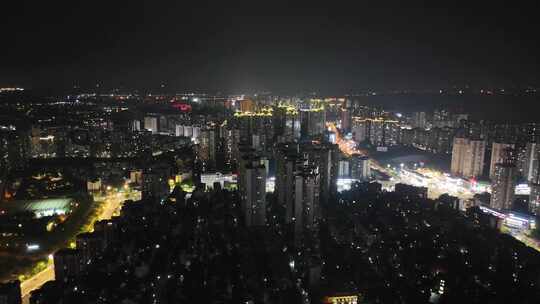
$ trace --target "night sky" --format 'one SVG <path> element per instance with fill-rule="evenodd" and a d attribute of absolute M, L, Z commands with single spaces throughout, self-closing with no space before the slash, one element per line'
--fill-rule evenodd
<path fill-rule="evenodd" d="M 538 9 L 523 2 L 507 2 L 506 6 L 497 1 L 471 6 L 458 6 L 452 1 L 445 1 L 446 8 L 439 3 L 418 5 L 406 0 L 400 5 L 374 4 L 381 1 L 352 1 L 354 5 L 331 1 L 320 7 L 313 2 L 293 5 L 279 4 L 274 1 L 252 1 L 248 4 L 235 1 L 178 1 L 159 4 L 155 1 L 111 1 L 107 3 L 94 1 L 34 1 L 30 4 L 12 4 L 1 12 L 2 43 L 0 49 L 0 83 L 36 87 L 90 86 L 98 82 L 110 86 L 140 87 L 164 84 L 176 89 L 241 91 L 246 90 L 270 90 L 288 92 L 307 90 L 335 92 L 348 92 L 365 89 L 437 88 L 468 84 L 474 86 L 537 86 L 540 81 L 538 31 Z"/>

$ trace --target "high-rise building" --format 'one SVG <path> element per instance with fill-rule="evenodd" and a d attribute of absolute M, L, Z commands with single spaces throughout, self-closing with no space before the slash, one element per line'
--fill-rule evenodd
<path fill-rule="evenodd" d="M 350 165 L 351 178 L 359 180 L 364 181 L 369 179 L 371 174 L 370 167 L 370 162 L 368 157 L 356 154 L 351 156 Z"/>
<path fill-rule="evenodd" d="M 455 137 L 453 141 L 452 152 L 451 169 L 451 173 L 455 175 L 463 175 L 463 165 L 465 158 L 465 154 L 467 153 L 467 149 L 469 144 L 469 139 L 467 138 Z"/>
<path fill-rule="evenodd" d="M 285 144 L 280 144 L 276 150 L 275 154 L 276 162 L 276 178 L 275 191 L 278 203 L 285 208 L 285 219 L 287 223 L 291 223 L 294 216 L 294 198 L 291 194 L 294 192 L 295 179 L 295 175 L 297 167 L 301 162 L 301 158 L 297 151 L 297 145 L 290 143 Z"/>
<path fill-rule="evenodd" d="M 539 164 L 540 162 L 539 158 L 540 154 L 540 144 L 532 142 L 528 142 L 525 146 L 524 150 L 519 162 L 520 166 L 520 172 L 523 177 L 528 181 L 530 181 L 534 179 L 538 173 Z"/>
<path fill-rule="evenodd" d="M 247 153 L 242 156 L 239 167 L 239 188 L 243 213 L 246 226 L 264 226 L 266 222 L 266 168 L 261 158 L 255 154 Z"/>
<path fill-rule="evenodd" d="M 316 167 L 320 176 L 320 190 L 321 202 L 325 203 L 329 201 L 331 197 L 337 193 L 337 179 L 339 168 L 340 151 L 337 145 L 328 143 L 324 144 L 315 144 L 311 142 L 303 143 L 299 145 L 300 153 L 302 153 L 303 159 L 307 160 L 309 164 Z"/>
<path fill-rule="evenodd" d="M 158 132 L 158 117 L 152 116 L 146 116 L 144 119 L 144 128 L 149 131 L 151 131 L 152 134 L 157 134 Z"/>
<path fill-rule="evenodd" d="M 352 129 L 353 135 L 354 140 L 359 143 L 364 142 L 369 139 L 369 121 L 364 119 L 355 118 L 353 121 L 353 125 Z"/>
<path fill-rule="evenodd" d="M 414 112 L 413 115 L 413 127 L 425 129 L 426 127 L 427 120 L 426 117 L 426 112 Z"/>
<path fill-rule="evenodd" d="M 233 169 L 237 167 L 240 155 L 239 147 L 240 145 L 240 131 L 234 128 L 225 130 L 223 138 L 224 140 L 224 157 L 226 165 L 230 168 Z"/>
<path fill-rule="evenodd" d="M 452 155 L 451 170 L 452 174 L 467 177 L 472 177 L 481 176 L 484 166 L 484 158 L 486 142 L 482 140 L 476 140 L 460 137 L 456 137 L 453 142 Z"/>
<path fill-rule="evenodd" d="M 534 173 L 530 175 L 529 184 L 530 189 L 529 202 L 529 212 L 537 216 L 540 216 L 540 163 L 538 160 L 540 152 L 537 152 L 535 167 L 528 170 Z"/>
<path fill-rule="evenodd" d="M 0 304 L 21 304 L 22 302 L 21 292 L 20 281 L 16 280 L 17 281 L 13 281 L 5 283 L 0 284 Z"/>
<path fill-rule="evenodd" d="M 293 195 L 294 199 L 294 223 L 295 239 L 298 243 L 302 237 L 303 232 L 306 230 L 312 230 L 317 226 L 320 209 L 320 179 L 316 168 L 312 166 L 304 166 L 295 174 L 295 183 Z"/>
<path fill-rule="evenodd" d="M 434 127 L 444 128 L 445 127 L 450 127 L 450 128 L 454 127 L 454 121 L 452 121 L 451 117 L 449 112 L 443 109 L 438 110 L 434 111 L 433 116 L 433 123 Z"/>
<path fill-rule="evenodd" d="M 495 165 L 502 162 L 504 155 L 506 149 L 509 148 L 513 149 L 514 148 L 514 144 L 506 143 L 501 143 L 493 142 L 492 145 L 490 168 L 489 175 L 490 179 L 493 179 L 495 175 Z"/>
<path fill-rule="evenodd" d="M 344 108 L 341 109 L 341 127 L 342 131 L 346 133 L 350 131 L 351 127 L 351 113 L 349 108 L 344 107 Z"/>
<path fill-rule="evenodd" d="M 453 130 L 447 127 L 439 128 L 441 127 L 434 127 L 429 132 L 427 147 L 428 150 L 434 153 L 445 154 L 450 154 L 452 151 L 452 146 Z"/>
<path fill-rule="evenodd" d="M 105 244 L 104 239 L 102 234 L 95 232 L 81 233 L 76 236 L 76 246 L 80 253 L 81 264 L 83 268 L 87 265 L 91 263 L 105 248 Z"/>
<path fill-rule="evenodd" d="M 341 177 L 349 177 L 350 175 L 350 162 L 346 160 L 340 160 L 339 163 L 339 171 L 338 176 Z"/>
<path fill-rule="evenodd" d="M 529 202 L 529 212 L 530 212 L 535 215 L 538 216 L 540 215 L 540 183 L 532 183 L 532 181 L 529 185 L 530 189 Z"/>
<path fill-rule="evenodd" d="M 273 119 L 274 133 L 275 141 L 280 142 L 291 142 L 300 137 L 300 124 L 298 112 L 295 107 L 284 105 L 279 105 L 274 108 L 273 115 Z"/>
<path fill-rule="evenodd" d="M 81 269 L 80 258 L 80 251 L 76 249 L 67 249 L 61 249 L 54 253 L 54 264 L 55 280 L 63 282 L 67 281 L 70 278 L 75 277 L 79 274 Z"/>
<path fill-rule="evenodd" d="M 212 128 L 208 128 L 201 130 L 201 134 L 197 151 L 197 155 L 202 165 L 202 171 L 205 172 L 215 168 L 216 154 L 216 150 L 217 146 L 216 145 L 217 139 L 215 130 Z"/>
<path fill-rule="evenodd" d="M 301 137 L 306 138 L 323 134 L 326 129 L 326 113 L 324 108 L 310 108 L 308 109 L 300 109 L 301 134 Z"/>
<path fill-rule="evenodd" d="M 513 203 L 516 183 L 517 171 L 515 164 L 513 153 L 513 149 L 507 147 L 503 152 L 502 161 L 495 165 L 495 170 L 494 177 L 492 181 L 492 188 L 491 207 L 501 210 L 511 209 Z"/>
<path fill-rule="evenodd" d="M 253 100 L 249 99 L 239 100 L 240 107 L 240 111 L 243 112 L 255 112 L 255 103 Z"/>
<path fill-rule="evenodd" d="M 463 169 L 463 175 L 466 177 L 472 177 L 481 176 L 483 171 L 484 165 L 484 159 L 485 155 L 486 143 L 484 140 L 475 140 L 471 139 L 465 157 Z"/>
<path fill-rule="evenodd" d="M 168 184 L 168 180 L 171 175 L 171 168 L 165 164 L 157 164 L 144 169 L 142 175 L 142 195 L 143 199 L 151 198 L 160 200 L 165 198 L 170 192 L 170 189 Z"/>
<path fill-rule="evenodd" d="M 130 123 L 130 130 L 135 132 L 136 131 L 140 131 L 141 129 L 141 121 L 139 120 L 132 120 Z"/>
<path fill-rule="evenodd" d="M 414 129 L 406 128 L 401 128 L 400 133 L 400 139 L 399 141 L 401 145 L 408 146 L 412 146 L 414 142 L 414 133 L 415 133 Z"/>

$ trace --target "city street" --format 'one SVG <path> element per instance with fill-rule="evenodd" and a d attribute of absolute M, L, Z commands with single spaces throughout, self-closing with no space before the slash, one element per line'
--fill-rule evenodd
<path fill-rule="evenodd" d="M 96 219 L 96 221 L 109 219 L 118 214 L 124 201 L 129 199 L 136 200 L 140 200 L 140 192 L 131 190 L 126 198 L 126 193 L 111 191 L 105 196 L 97 195 L 94 196 L 94 202 L 103 201 L 104 203 L 101 214 Z M 21 283 L 21 294 L 23 298 L 23 304 L 29 303 L 30 293 L 39 288 L 45 283 L 51 280 L 54 280 L 54 265 L 52 259 L 46 268 L 32 277 L 26 280 Z"/>

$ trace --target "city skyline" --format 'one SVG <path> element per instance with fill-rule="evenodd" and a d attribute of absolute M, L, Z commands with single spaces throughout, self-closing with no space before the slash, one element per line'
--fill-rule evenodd
<path fill-rule="evenodd" d="M 513 5 L 497 0 L 488 3 L 338 2 L 317 3 L 144 1 L 12 2 L 3 6 L 0 66 L 0 303 L 13 304 L 111 303 L 356 304 L 540 303 L 540 71 L 537 9 L 524 1 Z"/>

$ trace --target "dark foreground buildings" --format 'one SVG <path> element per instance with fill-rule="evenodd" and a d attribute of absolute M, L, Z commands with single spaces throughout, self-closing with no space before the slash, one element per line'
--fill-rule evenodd
<path fill-rule="evenodd" d="M 152 201 L 126 202 L 121 217 L 99 223 L 95 232 L 79 237 L 78 248 L 58 251 L 55 257 L 57 280 L 48 283 L 32 294 L 30 303 L 306 303 L 540 303 L 540 257 L 538 253 L 509 236 L 498 233 L 488 215 L 474 208 L 462 215 L 446 200 L 434 201 L 426 198 L 422 190 L 408 187 L 396 192 L 383 192 L 376 184 L 360 183 L 339 195 L 335 202 L 324 205 L 324 215 L 315 234 L 306 235 L 301 244 L 295 241 L 295 225 L 285 218 L 286 213 L 271 195 L 266 203 L 266 225 L 246 225 L 241 200 L 237 193 L 217 188 L 208 191 L 196 190 L 189 196 L 176 189 L 171 197 L 163 203 Z"/>

